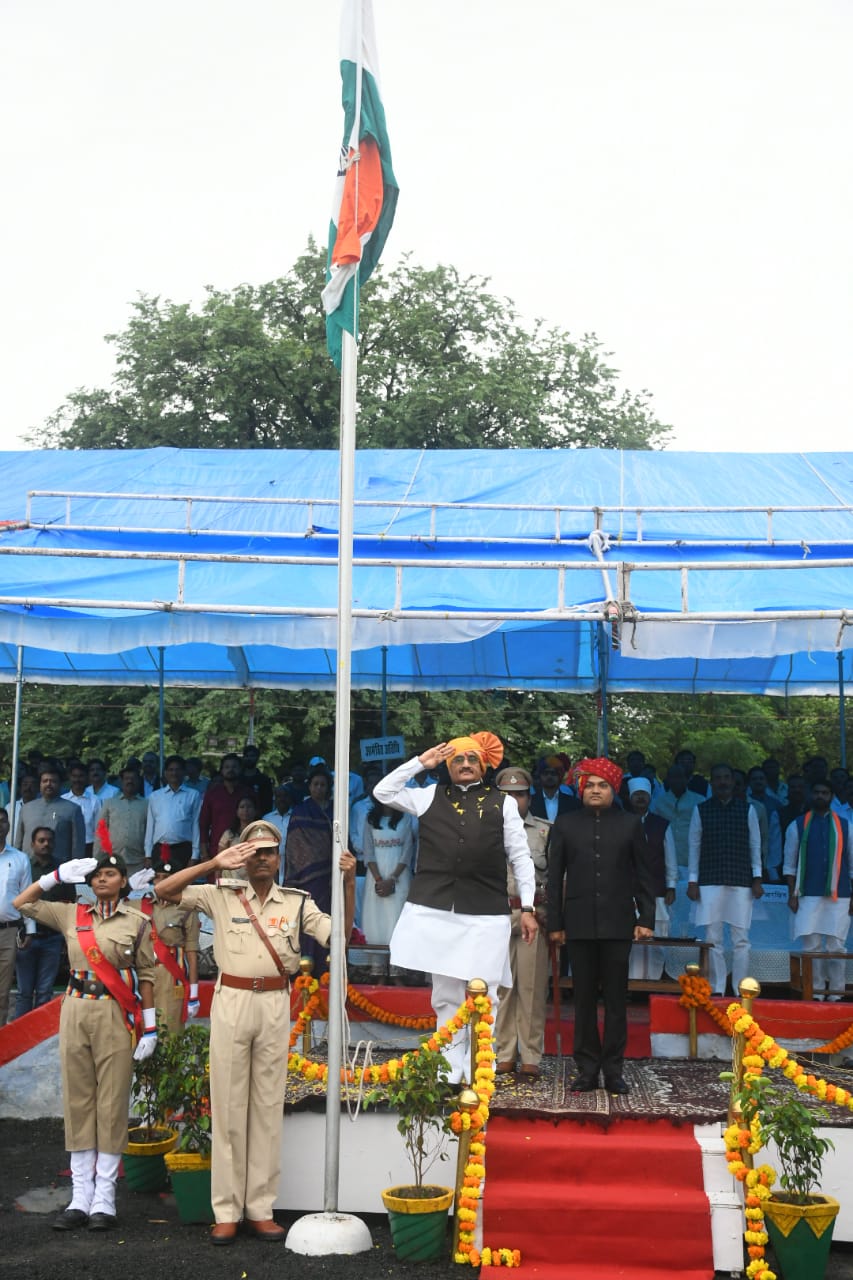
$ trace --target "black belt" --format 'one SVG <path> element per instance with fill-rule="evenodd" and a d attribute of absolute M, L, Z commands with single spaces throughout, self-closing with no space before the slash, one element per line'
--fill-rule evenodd
<path fill-rule="evenodd" d="M 23 918 L 21 918 L 16 920 L 0 922 L 0 929 L 14 928 L 18 928 L 21 923 L 23 923 Z"/>
<path fill-rule="evenodd" d="M 89 979 L 81 980 L 72 976 L 69 979 L 68 986 L 70 990 L 74 990 L 81 993 L 89 996 L 101 998 L 110 994 L 109 990 L 100 980 L 94 979 Z"/>

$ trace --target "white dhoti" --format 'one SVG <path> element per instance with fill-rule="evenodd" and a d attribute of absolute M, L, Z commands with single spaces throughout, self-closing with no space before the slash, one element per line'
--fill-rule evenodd
<path fill-rule="evenodd" d="M 486 981 L 495 1014 L 498 1006 L 498 986 L 511 986 L 512 979 L 509 955 L 510 915 L 473 915 L 440 910 L 408 902 L 404 906 L 391 938 L 390 957 L 392 965 L 431 972 L 432 978 L 432 1005 L 439 1027 L 445 1024 L 456 1012 L 465 999 L 467 982 L 474 977 Z M 452 1040 L 445 1052 L 451 1069 L 449 1079 L 453 1084 L 470 1078 L 470 1031 L 466 1026 Z"/>
<path fill-rule="evenodd" d="M 725 994 L 728 967 L 723 944 L 724 926 L 729 925 L 732 948 L 732 989 L 737 993 L 741 982 L 748 976 L 751 952 L 749 934 L 755 900 L 751 887 L 719 885 L 699 885 L 700 899 L 694 905 L 691 913 L 694 925 L 705 927 L 705 941 L 711 944 L 712 949 L 709 954 L 709 974 L 713 994 Z"/>
<path fill-rule="evenodd" d="M 849 898 L 834 900 L 829 897 L 807 896 L 800 899 L 798 911 L 791 918 L 792 937 L 799 941 L 803 952 L 832 951 L 844 952 L 850 925 Z M 829 992 L 827 999 L 839 1000 L 845 989 L 845 979 L 846 961 L 842 959 L 834 960 L 815 959 L 812 964 L 814 998 L 821 999 Z"/>

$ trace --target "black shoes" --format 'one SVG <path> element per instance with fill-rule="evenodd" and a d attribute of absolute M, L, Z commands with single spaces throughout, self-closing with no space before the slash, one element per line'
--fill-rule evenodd
<path fill-rule="evenodd" d="M 97 1212 L 90 1215 L 88 1229 L 91 1231 L 105 1231 L 112 1228 L 116 1225 L 116 1216 L 101 1212 Z"/>
<path fill-rule="evenodd" d="M 572 1093 L 592 1092 L 598 1088 L 597 1078 L 591 1078 L 583 1075 L 579 1075 L 572 1081 L 571 1088 Z"/>
<path fill-rule="evenodd" d="M 82 1227 L 88 1223 L 89 1219 L 88 1215 L 83 1211 L 69 1207 L 58 1214 L 54 1219 L 52 1223 L 52 1229 L 59 1231 L 69 1231 Z"/>
<path fill-rule="evenodd" d="M 605 1087 L 606 1091 L 613 1095 L 626 1095 L 630 1092 L 629 1087 L 623 1077 L 617 1076 L 605 1080 Z"/>

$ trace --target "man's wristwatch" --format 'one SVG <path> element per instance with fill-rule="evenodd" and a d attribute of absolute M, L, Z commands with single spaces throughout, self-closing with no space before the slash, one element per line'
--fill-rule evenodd
<path fill-rule="evenodd" d="M 534 914 L 534 907 L 532 906 L 522 905 L 520 909 L 522 913 L 527 913 Z"/>

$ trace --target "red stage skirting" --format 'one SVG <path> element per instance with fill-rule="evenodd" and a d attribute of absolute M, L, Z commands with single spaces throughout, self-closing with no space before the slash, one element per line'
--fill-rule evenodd
<path fill-rule="evenodd" d="M 765 1032 L 784 1045 L 793 1040 L 814 1039 L 829 1042 L 848 1028 L 853 1020 L 853 1010 L 848 1003 L 831 1003 L 795 1000 L 772 1000 L 759 998 L 754 1001 L 753 1016 Z M 688 1034 L 688 1012 L 678 1004 L 678 997 L 652 995 L 649 1000 L 650 1034 Z M 699 1009 L 697 1019 L 698 1034 L 724 1034 L 708 1014 Z M 715 998 L 712 1003 L 723 1013 L 732 1002 L 731 998 Z"/>
<path fill-rule="evenodd" d="M 0 1029 L 0 1067 L 58 1032 L 61 998 L 57 997 L 47 1005 Z M 358 990 L 381 1009 L 401 1015 L 424 1017 L 431 1016 L 430 989 L 426 987 L 359 986 Z M 628 1008 L 628 1040 L 626 1056 L 632 1058 L 651 1057 L 647 1008 L 640 1004 Z M 573 1033 L 573 1008 L 570 1002 L 562 1011 L 560 1027 L 563 1055 L 571 1056 Z M 556 1023 L 550 1008 L 545 1033 L 545 1052 L 552 1055 L 557 1051 Z M 209 1016 L 214 982 L 202 981 L 199 986 L 202 1017 Z M 371 1016 L 349 1004 L 348 1015 L 353 1022 L 372 1020 Z M 302 999 L 294 993 L 292 1000 L 293 1017 L 297 1017 Z M 685 1021 L 674 1030 L 686 1029 L 686 1014 Z M 662 1003 L 676 1003 L 661 998 Z M 388 1035 L 394 1030 L 391 1023 Z"/>

